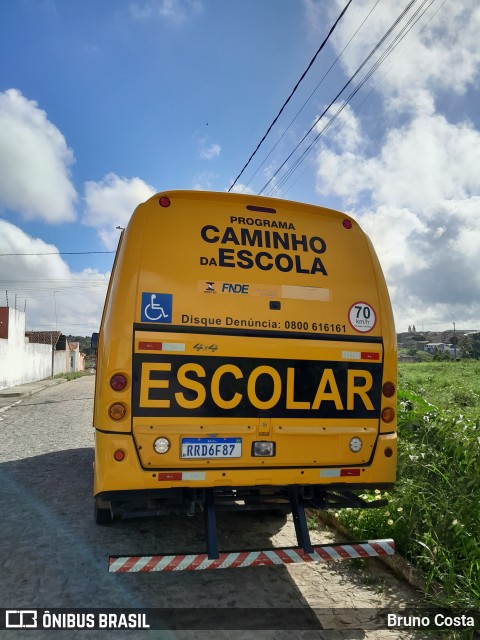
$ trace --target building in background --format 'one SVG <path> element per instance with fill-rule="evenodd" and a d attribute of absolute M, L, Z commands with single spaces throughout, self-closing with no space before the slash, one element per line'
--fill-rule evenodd
<path fill-rule="evenodd" d="M 84 367 L 84 358 L 80 351 L 78 342 L 69 343 L 65 335 L 58 331 L 25 331 L 25 313 L 8 307 L 0 307 L 0 389 L 6 388 L 55 376 L 63 373 L 81 371 Z"/>

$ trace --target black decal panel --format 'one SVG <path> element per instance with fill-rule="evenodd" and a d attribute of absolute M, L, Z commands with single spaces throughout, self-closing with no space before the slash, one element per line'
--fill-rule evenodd
<path fill-rule="evenodd" d="M 215 355 L 133 354 L 133 416 L 138 417 L 247 417 L 263 415 L 275 418 L 379 418 L 383 364 L 379 362 L 351 362 L 242 357 L 224 357 Z"/>

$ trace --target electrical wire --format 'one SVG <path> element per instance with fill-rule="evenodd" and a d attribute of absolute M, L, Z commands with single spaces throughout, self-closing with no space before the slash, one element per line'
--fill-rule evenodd
<path fill-rule="evenodd" d="M 317 160 L 322 152 L 321 149 L 311 160 L 302 172 L 290 185 L 283 193 L 286 194 L 293 187 L 309 168 L 315 160 Z M 447 0 L 443 0 L 442 3 L 428 19 L 416 35 L 417 38 L 422 33 L 437 14 L 443 7 Z M 432 5 L 435 0 L 431 0 L 429 6 L 423 11 L 421 16 L 412 24 L 402 38 L 402 40 Z M 356 109 L 358 111 L 373 92 L 373 87 L 365 96 L 357 106 Z M 327 140 L 332 141 L 341 130 L 341 125 L 333 135 Z M 329 122 L 330 126 L 339 114 L 338 111 Z M 384 77 L 392 70 L 393 65 L 391 65 L 387 71 L 381 76 Z M 281 187 L 283 187 L 286 181 L 282 179 Z M 326 133 L 325 129 L 320 132 L 322 136 Z M 397 41 L 394 48 L 400 43 Z M 419 8 L 421 9 L 423 5 Z"/>
<path fill-rule="evenodd" d="M 410 30 L 428 9 L 435 0 L 424 0 L 422 4 L 409 19 L 406 24 L 388 47 L 367 73 L 360 83 L 352 92 L 332 117 L 303 152 L 300 156 L 287 171 L 281 179 L 272 189 L 268 195 L 272 195 L 278 192 L 288 179 L 305 159 L 316 144 L 321 136 L 324 135 L 333 124 L 343 110 L 347 105 L 384 61 L 392 52 Z M 419 15 L 423 7 L 429 2 L 429 6 Z"/>
<path fill-rule="evenodd" d="M 227 191 L 231 193 L 231 191 L 254 157 L 273 127 L 276 123 L 287 105 L 290 101 L 300 84 L 312 66 L 319 54 L 322 50 L 350 5 L 353 0 L 348 0 L 348 2 L 331 28 L 325 39 L 323 41 L 310 62 L 281 108 L 263 136 L 253 152 Z"/>
<path fill-rule="evenodd" d="M 32 253 L 1 253 L 0 257 L 11 256 L 32 256 L 55 255 L 80 255 L 103 254 L 111 254 L 116 252 L 114 251 L 93 251 L 71 252 L 65 252 L 59 251 L 61 252 Z"/>
<path fill-rule="evenodd" d="M 255 172 L 245 185 L 243 190 L 250 184 L 281 141 L 313 96 L 317 91 L 350 44 L 378 5 L 381 0 L 377 0 L 366 16 L 338 55 L 318 83 L 314 89 L 305 101 L 294 117 L 285 129 L 273 147 L 258 167 Z"/>
<path fill-rule="evenodd" d="M 355 77 L 356 77 L 395 29 L 417 0 L 412 0 L 392 24 L 372 50 L 334 98 L 304 135 L 300 141 L 259 192 L 259 195 L 263 193 L 268 186 L 275 178 L 295 152 L 298 149 L 318 123 L 324 116 L 345 90 L 353 81 Z"/>

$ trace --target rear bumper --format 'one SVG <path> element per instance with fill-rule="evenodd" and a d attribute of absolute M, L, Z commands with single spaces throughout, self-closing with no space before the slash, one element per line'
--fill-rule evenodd
<path fill-rule="evenodd" d="M 314 466 L 276 467 L 272 459 L 258 458 L 258 466 L 236 467 L 229 466 L 209 468 L 208 461 L 193 461 L 187 466 L 163 468 L 154 467 L 146 469 L 142 467 L 131 435 L 96 431 L 94 476 L 94 495 L 116 492 L 130 491 L 158 491 L 175 488 L 183 489 L 187 488 L 248 487 L 279 487 L 313 485 L 329 488 L 369 489 L 392 485 L 396 478 L 397 433 L 379 435 L 374 454 L 369 465 L 324 467 Z M 118 463 L 112 456 L 117 449 L 122 449 L 125 453 L 124 459 Z"/>

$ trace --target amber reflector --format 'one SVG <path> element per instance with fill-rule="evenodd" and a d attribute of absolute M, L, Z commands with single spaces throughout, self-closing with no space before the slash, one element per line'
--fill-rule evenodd
<path fill-rule="evenodd" d="M 115 403 L 110 407 L 109 412 L 110 417 L 114 420 L 119 420 L 123 418 L 125 416 L 126 410 L 125 406 L 119 403 Z"/>
<path fill-rule="evenodd" d="M 382 411 L 381 415 L 382 419 L 385 423 L 390 423 L 394 420 L 395 416 L 395 410 L 391 407 L 385 407 Z"/>

